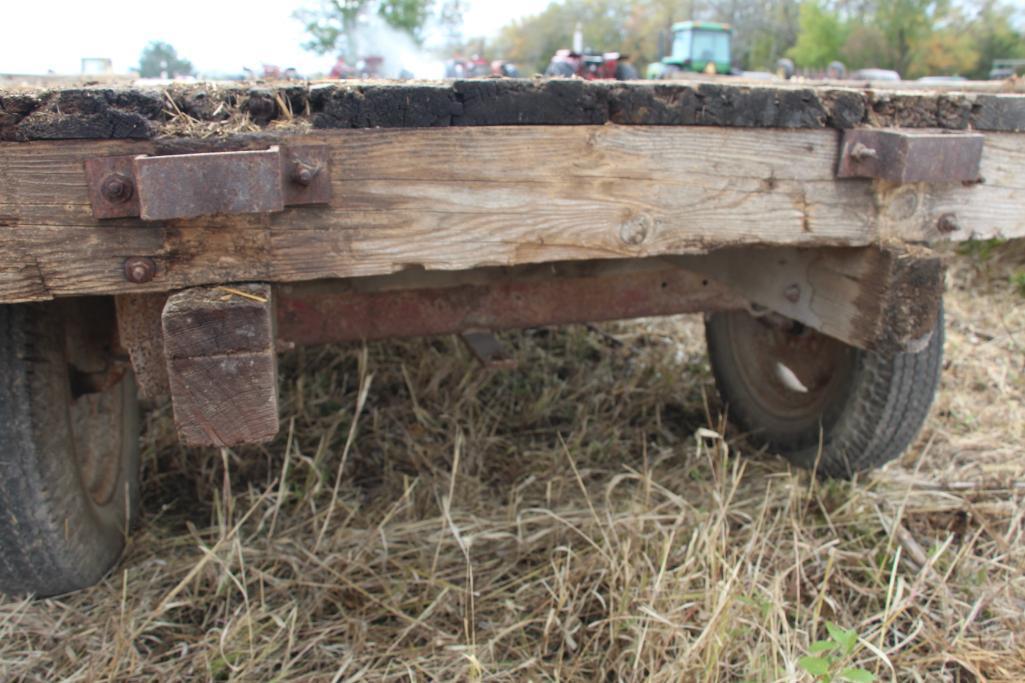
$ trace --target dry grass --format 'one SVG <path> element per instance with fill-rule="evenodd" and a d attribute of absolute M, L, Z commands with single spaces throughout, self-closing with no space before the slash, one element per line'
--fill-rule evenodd
<path fill-rule="evenodd" d="M 175 444 L 167 408 L 152 413 L 145 436 L 145 514 L 121 567 L 98 587 L 60 600 L 0 602 L 0 666 L 5 678 L 31 680 L 162 679 L 757 681 L 801 680 L 797 661 L 831 621 L 856 630 L 861 638 L 851 660 L 884 680 L 1025 681 L 1025 494 L 1024 305 L 1009 276 L 1025 262 L 1020 248 L 955 259 L 951 277 L 947 366 L 934 414 L 918 442 L 901 461 L 857 483 L 815 483 L 774 457 L 751 457 L 743 441 L 720 438 L 699 320 L 692 317 L 510 335 L 521 369 L 503 374 L 483 373 L 452 338 L 304 351 L 284 359 L 284 430 L 270 446 L 237 452 L 188 451 Z"/>

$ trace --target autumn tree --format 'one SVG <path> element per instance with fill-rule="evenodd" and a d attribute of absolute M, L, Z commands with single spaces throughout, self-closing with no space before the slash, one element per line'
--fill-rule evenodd
<path fill-rule="evenodd" d="M 581 24 L 585 47 L 603 51 L 624 51 L 629 42 L 626 35 L 626 27 L 630 19 L 634 3 L 617 0 L 569 0 L 561 3 L 552 3 L 540 14 L 517 20 L 503 29 L 497 39 L 496 46 L 504 58 L 522 65 L 529 71 L 543 72 L 555 50 L 571 47 L 573 34 L 577 24 Z M 630 55 L 636 60 L 638 55 Z"/>
<path fill-rule="evenodd" d="M 985 78 L 995 58 L 1025 58 L 1025 39 L 1014 27 L 1022 22 L 1011 0 L 555 0 L 540 14 L 522 18 L 504 27 L 495 45 L 499 56 L 520 63 L 526 70 L 543 71 L 554 51 L 571 45 L 574 26 L 581 23 L 585 44 L 596 49 L 626 53 L 641 71 L 646 63 L 659 60 L 671 44 L 668 39 L 672 24 L 689 19 L 725 21 L 734 27 L 733 64 L 748 69 L 773 69 L 777 58 L 787 54 L 799 67 L 821 69 L 834 60 L 843 61 L 851 70 L 870 67 L 895 69 L 907 77 L 959 74 Z"/>
<path fill-rule="evenodd" d="M 933 26 L 939 23 L 947 12 L 949 5 L 948 0 L 881 0 L 875 10 L 874 23 L 881 32 L 890 50 L 892 62 L 886 65 L 903 74 L 908 74 L 917 50 L 929 39 L 933 31 Z"/>

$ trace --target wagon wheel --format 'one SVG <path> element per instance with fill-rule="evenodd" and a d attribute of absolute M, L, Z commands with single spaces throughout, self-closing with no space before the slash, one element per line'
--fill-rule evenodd
<path fill-rule="evenodd" d="M 828 476 L 848 478 L 857 472 L 878 467 L 900 455 L 912 442 L 925 421 L 937 387 L 941 369 L 943 338 L 943 312 L 926 348 L 918 353 L 881 354 L 854 348 L 793 321 L 772 314 L 756 317 L 742 311 L 710 314 L 706 319 L 706 336 L 712 371 L 731 420 L 755 442 L 783 455 L 794 464 Z"/>
<path fill-rule="evenodd" d="M 68 308 L 54 304 L 0 305 L 0 472 L 0 593 L 54 595 L 85 587 L 99 580 L 121 555 L 128 527 L 139 502 L 138 406 L 131 372 L 109 362 L 110 341 L 106 368 L 82 367 L 100 356 L 84 352 L 90 338 L 79 327 L 69 328 Z M 113 330 L 112 302 L 95 300 L 85 303 L 74 302 L 82 318 Z"/>

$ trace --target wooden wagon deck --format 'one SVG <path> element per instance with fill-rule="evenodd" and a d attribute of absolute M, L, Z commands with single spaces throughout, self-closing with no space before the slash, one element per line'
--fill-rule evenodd
<path fill-rule="evenodd" d="M 170 397 L 179 436 L 186 445 L 228 447 L 266 441 L 279 431 L 277 353 L 294 345 L 459 333 L 475 355 L 492 366 L 506 362 L 493 330 L 705 311 L 708 356 L 727 414 L 751 439 L 822 475 L 850 477 L 898 457 L 925 422 L 942 367 L 944 270 L 933 241 L 1025 236 L 1025 95 L 965 87 L 965 92 L 764 85 L 726 79 L 710 82 L 634 83 L 482 80 L 447 83 L 344 83 L 247 87 L 209 83 L 149 90 L 98 88 L 0 90 L 0 355 L 7 381 L 0 399 L 4 476 L 0 476 L 0 544 L 5 544 L 0 589 L 56 595 L 95 582 L 118 559 L 139 486 L 136 399 Z"/>
<path fill-rule="evenodd" d="M 1025 134 L 1025 94 L 881 91 L 777 85 L 478 80 L 439 84 L 345 84 L 247 88 L 212 84 L 149 90 L 93 88 L 0 92 L 0 302 L 17 302 L 75 295 L 166 290 L 201 284 L 253 280 L 282 282 L 387 274 L 406 269 L 453 270 L 583 259 L 629 258 L 703 253 L 726 246 L 850 246 L 1025 235 Z M 146 222 L 136 218 L 94 219 L 82 163 L 100 157 L 266 149 L 273 145 L 324 145 L 331 151 L 331 205 L 289 208 L 281 212 Z M 907 183 L 836 177 L 842 131 L 866 127 L 980 132 L 986 139 L 979 182 Z M 122 263 L 133 255 L 154 259 L 157 275 L 143 284 L 126 282 Z"/>

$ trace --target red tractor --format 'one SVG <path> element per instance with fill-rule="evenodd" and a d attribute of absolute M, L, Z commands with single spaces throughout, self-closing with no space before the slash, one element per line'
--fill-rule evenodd
<path fill-rule="evenodd" d="M 382 66 L 385 60 L 382 56 L 374 55 L 364 57 L 360 59 L 353 65 L 348 64 L 343 56 L 339 55 L 338 59 L 330 72 L 329 77 L 337 79 L 358 79 L 381 78 Z"/>
<path fill-rule="evenodd" d="M 577 77 L 587 80 L 609 79 L 620 80 L 635 80 L 639 78 L 638 72 L 628 61 L 628 57 L 617 52 L 597 53 L 586 51 L 576 51 L 568 49 L 560 49 L 553 56 L 545 72 L 545 76 L 556 77 Z"/>

